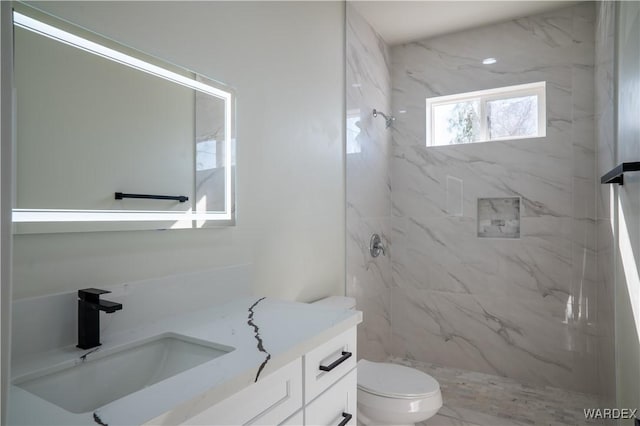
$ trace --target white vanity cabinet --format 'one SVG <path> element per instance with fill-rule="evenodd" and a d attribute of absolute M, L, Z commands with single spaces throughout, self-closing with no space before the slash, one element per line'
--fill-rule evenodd
<path fill-rule="evenodd" d="M 310 425 L 356 425 L 357 393 L 357 372 L 355 368 L 312 401 L 305 406 L 305 424 Z"/>
<path fill-rule="evenodd" d="M 209 408 L 185 422 L 184 425 L 238 425 L 242 424 L 265 425 L 273 425 L 280 424 L 303 406 L 302 381 L 302 358 L 299 358 L 244 389 Z"/>
<path fill-rule="evenodd" d="M 356 344 L 356 328 L 354 327 L 324 343 L 305 355 L 304 372 L 305 402 L 305 425 L 356 425 L 356 404 L 357 384 L 356 365 L 357 361 Z"/>
<path fill-rule="evenodd" d="M 357 388 L 356 359 L 356 327 L 352 328 L 325 342 L 290 363 L 235 394 L 218 403 L 186 421 L 185 425 L 329 425 L 337 426 L 356 425 L 356 402 Z"/>

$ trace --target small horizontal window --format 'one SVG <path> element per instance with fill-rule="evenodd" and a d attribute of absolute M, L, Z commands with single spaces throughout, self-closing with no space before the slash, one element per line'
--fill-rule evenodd
<path fill-rule="evenodd" d="M 542 137 L 546 136 L 546 127 L 545 82 L 534 83 L 431 98 L 426 99 L 427 146 L 437 146 L 501 140 Z"/>

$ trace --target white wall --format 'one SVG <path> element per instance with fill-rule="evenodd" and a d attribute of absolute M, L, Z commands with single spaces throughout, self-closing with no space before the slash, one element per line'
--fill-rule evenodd
<path fill-rule="evenodd" d="M 344 158 L 342 121 L 344 116 L 344 4 L 335 2 L 41 2 L 38 7 L 125 44 L 219 80 L 235 88 L 237 92 L 237 198 L 237 227 L 201 230 L 84 233 L 51 235 L 19 235 L 15 237 L 14 292 L 16 298 L 110 284 L 235 264 L 253 263 L 254 293 L 298 300 L 309 300 L 329 294 L 343 294 L 345 273 Z"/>

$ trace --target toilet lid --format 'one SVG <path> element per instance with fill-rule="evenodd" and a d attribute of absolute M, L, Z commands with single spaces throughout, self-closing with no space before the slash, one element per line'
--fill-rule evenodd
<path fill-rule="evenodd" d="M 381 396 L 400 398 L 409 398 L 426 397 L 431 396 L 439 391 L 439 384 L 434 378 L 422 372 L 415 369 L 399 365 L 388 363 L 378 363 L 362 360 L 357 363 L 357 374 L 358 388 L 364 391 Z"/>

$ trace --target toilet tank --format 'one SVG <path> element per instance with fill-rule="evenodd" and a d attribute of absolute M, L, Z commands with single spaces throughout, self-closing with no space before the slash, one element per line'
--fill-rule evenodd
<path fill-rule="evenodd" d="M 311 303 L 318 305 L 329 307 L 337 309 L 344 309 L 346 310 L 355 309 L 356 305 L 356 299 L 351 297 L 337 296 L 331 296 L 316 301 Z"/>

